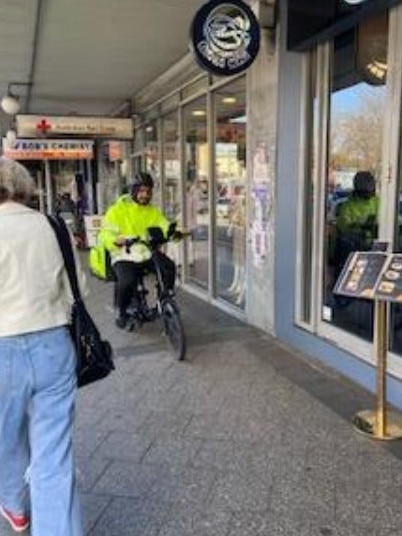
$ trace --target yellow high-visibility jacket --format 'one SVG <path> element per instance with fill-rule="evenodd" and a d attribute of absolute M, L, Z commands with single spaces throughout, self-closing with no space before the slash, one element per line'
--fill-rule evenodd
<path fill-rule="evenodd" d="M 148 236 L 147 231 L 148 227 L 160 227 L 166 237 L 170 223 L 158 207 L 151 204 L 145 205 L 141 205 L 135 202 L 129 194 L 120 197 L 106 212 L 99 238 L 111 255 L 112 264 L 120 260 L 126 260 L 134 262 L 142 262 L 148 260 L 152 254 L 144 244 L 134 244 L 128 253 L 124 247 L 119 247 L 115 245 L 115 241 L 118 237 L 131 238 L 139 238 L 146 240 Z"/>

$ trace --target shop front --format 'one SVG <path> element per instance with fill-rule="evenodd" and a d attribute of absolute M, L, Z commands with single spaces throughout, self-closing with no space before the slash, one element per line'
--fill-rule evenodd
<path fill-rule="evenodd" d="M 144 170 L 151 173 L 156 183 L 154 201 L 161 205 L 168 217 L 179 222 L 191 233 L 181 248 L 172 252 L 181 268 L 181 278 L 187 290 L 269 332 L 273 332 L 273 292 L 276 136 L 278 69 L 273 12 L 274 2 L 251 2 L 214 0 L 204 4 L 195 15 L 190 31 L 192 52 L 133 98 L 133 109 L 136 128 L 131 163 L 133 171 Z M 262 4 L 267 11 L 270 27 L 263 27 L 257 20 L 263 13 Z"/>
<path fill-rule="evenodd" d="M 377 239 L 387 243 L 389 251 L 400 253 L 402 248 L 401 222 L 402 218 L 401 140 L 402 64 L 402 6 L 400 2 L 379 2 L 368 0 L 357 3 L 344 0 L 323 2 L 313 8 L 312 3 L 289 0 L 287 8 L 282 14 L 287 23 L 287 35 L 281 34 L 281 70 L 283 75 L 279 92 L 287 97 L 279 103 L 280 132 L 278 140 L 278 219 L 276 241 L 287 240 L 290 247 L 283 251 L 277 248 L 276 267 L 277 280 L 276 309 L 276 329 L 279 336 L 338 368 L 366 386 L 373 387 L 375 357 L 373 352 L 375 314 L 372 300 L 340 297 L 333 293 L 333 287 L 350 250 L 370 250 Z M 401 304 L 390 305 L 389 354 L 390 398 L 400 405 L 402 398 L 397 380 L 402 378 Z M 289 191 L 295 212 L 289 214 Z"/>
<path fill-rule="evenodd" d="M 182 267 L 184 280 L 194 291 L 227 304 L 240 311 L 244 310 L 246 299 L 245 285 L 246 227 L 245 212 L 246 208 L 246 79 L 244 75 L 223 81 L 216 81 L 211 76 L 200 74 L 195 79 L 184 85 L 167 98 L 153 105 L 144 112 L 139 111 L 142 121 L 137 118 L 132 165 L 133 170 L 147 170 L 153 177 L 156 184 L 154 200 L 172 221 L 177 221 L 189 231 L 190 235 L 185 244 L 184 252 L 177 251 L 171 252 Z"/>
<path fill-rule="evenodd" d="M 374 391 L 376 375 L 374 308 L 372 300 L 338 297 L 332 290 L 349 251 L 370 249 L 377 239 L 387 243 L 389 251 L 401 252 L 402 190 L 401 168 L 402 38 L 402 2 L 367 0 L 359 2 L 332 0 L 317 2 L 290 0 L 277 4 L 277 25 L 262 28 L 259 54 L 245 72 L 232 76 L 219 76 L 203 71 L 189 55 L 133 99 L 136 127 L 131 164 L 132 170 L 149 170 L 156 182 L 155 198 L 169 217 L 189 229 L 191 236 L 180 251 L 174 252 L 186 288 L 306 353 L 325 362 Z M 402 407 L 402 367 L 401 304 L 390 305 L 389 366 L 389 399 Z M 340 218 L 358 198 L 358 182 L 364 182 L 361 205 L 370 204 L 366 217 L 355 222 L 352 237 L 346 234 Z M 265 2 L 250 2 L 257 12 Z"/>

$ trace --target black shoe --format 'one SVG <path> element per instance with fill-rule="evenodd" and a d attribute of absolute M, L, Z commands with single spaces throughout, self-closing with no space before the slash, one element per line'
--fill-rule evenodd
<path fill-rule="evenodd" d="M 116 327 L 117 327 L 120 329 L 125 329 L 125 328 L 127 324 L 127 320 L 128 320 L 126 315 L 121 315 L 121 314 L 116 317 L 115 322 Z"/>
<path fill-rule="evenodd" d="M 162 300 L 164 299 L 173 298 L 175 297 L 175 293 L 173 289 L 167 289 L 163 291 L 162 296 Z"/>

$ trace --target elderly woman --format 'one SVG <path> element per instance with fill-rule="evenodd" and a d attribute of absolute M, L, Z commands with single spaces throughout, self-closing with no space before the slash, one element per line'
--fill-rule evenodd
<path fill-rule="evenodd" d="M 45 216 L 27 206 L 34 193 L 34 181 L 23 166 L 11 160 L 0 158 L 0 513 L 16 532 L 23 532 L 31 522 L 33 536 L 82 536 L 82 529 L 74 473 L 72 445 L 72 433 L 76 385 L 76 357 L 67 327 L 71 294 L 67 276 L 57 240 Z"/>

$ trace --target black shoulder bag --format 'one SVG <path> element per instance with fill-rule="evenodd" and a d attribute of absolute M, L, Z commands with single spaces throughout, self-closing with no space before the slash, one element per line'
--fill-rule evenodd
<path fill-rule="evenodd" d="M 48 220 L 56 235 L 64 261 L 74 299 L 71 320 L 69 327 L 72 339 L 75 346 L 77 357 L 77 382 L 78 388 L 106 377 L 115 368 L 113 362 L 113 352 L 110 344 L 107 340 L 103 340 L 82 299 L 79 288 L 74 256 L 69 232 L 64 221 L 61 217 L 48 216 Z"/>

